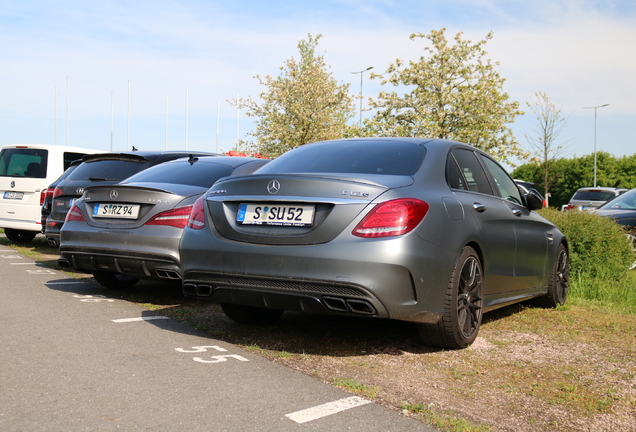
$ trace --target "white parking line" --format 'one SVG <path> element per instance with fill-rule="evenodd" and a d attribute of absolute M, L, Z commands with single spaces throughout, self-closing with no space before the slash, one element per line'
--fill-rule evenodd
<path fill-rule="evenodd" d="M 34 262 L 25 262 L 13 263 L 13 262 L 9 264 L 11 265 L 36 265 L 36 263 Z"/>
<path fill-rule="evenodd" d="M 118 323 L 125 323 L 143 321 L 157 320 L 166 319 L 170 319 L 169 317 L 163 316 L 150 316 L 146 317 L 130 318 L 122 319 L 118 319 L 112 320 L 113 322 Z"/>
<path fill-rule="evenodd" d="M 341 399 L 336 401 L 288 414 L 285 416 L 297 423 L 301 424 L 344 411 L 356 407 L 371 403 L 371 401 L 357 396 Z"/>

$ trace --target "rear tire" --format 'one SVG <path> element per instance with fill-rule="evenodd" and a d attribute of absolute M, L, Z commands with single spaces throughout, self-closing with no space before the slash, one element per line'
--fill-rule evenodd
<path fill-rule="evenodd" d="M 93 276 L 98 283 L 106 288 L 114 290 L 121 290 L 133 287 L 133 286 L 140 280 L 123 274 L 110 272 L 100 271 L 93 271 Z"/>
<path fill-rule="evenodd" d="M 274 324 L 277 322 L 284 311 L 283 310 L 257 307 L 241 305 L 229 303 L 221 303 L 221 307 L 226 316 L 237 323 L 254 325 L 261 324 Z"/>
<path fill-rule="evenodd" d="M 33 231 L 20 230 L 8 228 L 5 228 L 4 231 L 7 238 L 14 243 L 28 243 L 32 241 L 38 233 Z"/>
<path fill-rule="evenodd" d="M 457 349 L 465 348 L 472 344 L 476 338 L 482 321 L 483 303 L 483 271 L 479 256 L 472 247 L 466 246 L 462 251 L 450 279 L 446 292 L 444 313 L 442 319 L 437 324 L 418 324 L 418 329 L 422 340 L 425 344 L 442 348 Z"/>
<path fill-rule="evenodd" d="M 554 308 L 559 305 L 563 305 L 567 298 L 569 287 L 569 259 L 567 251 L 564 244 L 560 244 L 557 253 L 557 255 L 550 278 L 547 294 L 537 298 L 535 302 L 538 306 L 546 308 Z"/>

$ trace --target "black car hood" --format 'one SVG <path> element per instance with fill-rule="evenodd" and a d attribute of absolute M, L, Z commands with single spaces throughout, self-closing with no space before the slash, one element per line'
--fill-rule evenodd
<path fill-rule="evenodd" d="M 636 210 L 618 209 L 599 209 L 594 212 L 603 217 L 609 217 L 613 219 L 621 225 L 632 227 L 636 227 Z"/>

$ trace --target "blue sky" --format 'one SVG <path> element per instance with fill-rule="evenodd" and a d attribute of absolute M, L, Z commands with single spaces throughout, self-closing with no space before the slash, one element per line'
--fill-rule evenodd
<path fill-rule="evenodd" d="M 492 30 L 495 37 L 484 46 L 491 60 L 499 62 L 498 71 L 507 80 L 504 89 L 529 112 L 526 105 L 536 91 L 544 91 L 569 119 L 557 142 L 565 146 L 564 156 L 592 154 L 594 143 L 594 111 L 582 107 L 610 104 L 597 112 L 597 149 L 619 156 L 636 154 L 636 3 L 632 0 L 532 0 L 522 1 L 478 0 L 425 0 L 237 1 L 196 0 L 82 1 L 0 0 L 0 145 L 16 143 L 60 143 L 109 151 L 113 118 L 112 150 L 127 150 L 129 143 L 140 149 L 186 149 L 201 150 L 228 150 L 253 127 L 250 119 L 226 102 L 239 96 L 256 98 L 264 89 L 253 76 L 277 75 L 286 58 L 298 56 L 297 43 L 309 34 L 323 34 L 319 48 L 337 81 L 351 83 L 351 93 L 358 94 L 361 76 L 350 73 L 373 65 L 375 73 L 382 73 L 395 59 L 416 60 L 423 54 L 423 40 L 409 41 L 409 34 L 446 27 L 449 39 L 460 31 L 476 43 Z M 518 118 L 511 127 L 523 148 L 536 121 L 530 112 Z M 376 96 L 382 87 L 365 73 L 363 89 L 365 96 Z"/>

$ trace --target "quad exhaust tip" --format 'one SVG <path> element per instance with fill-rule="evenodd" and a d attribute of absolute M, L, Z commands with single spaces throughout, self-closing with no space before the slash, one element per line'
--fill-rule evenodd
<path fill-rule="evenodd" d="M 322 299 L 324 304 L 328 309 L 339 312 L 350 312 L 358 314 L 373 315 L 377 313 L 375 309 L 371 303 L 365 300 L 357 299 L 350 299 L 324 296 Z"/>

